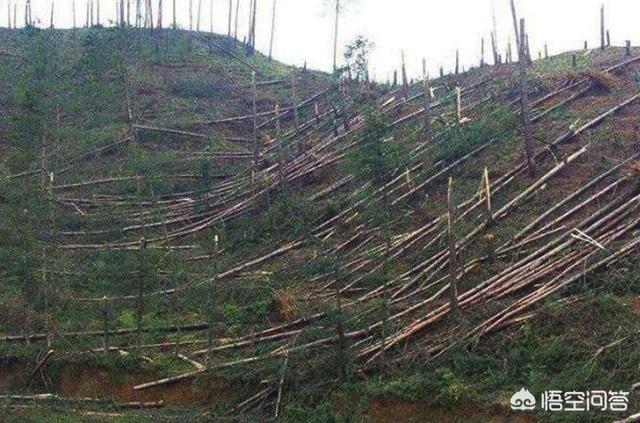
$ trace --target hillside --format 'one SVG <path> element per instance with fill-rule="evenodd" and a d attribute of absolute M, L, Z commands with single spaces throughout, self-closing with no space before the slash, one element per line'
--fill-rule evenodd
<path fill-rule="evenodd" d="M 616 412 L 543 414 L 507 412 L 511 395 L 523 387 L 537 393 L 547 390 L 627 390 L 640 381 L 640 281 L 638 277 L 640 202 L 639 114 L 640 50 L 617 48 L 572 52 L 533 62 L 529 69 L 536 174 L 530 174 L 524 159 L 516 64 L 488 66 L 430 81 L 433 95 L 426 114 L 423 81 L 401 86 L 356 82 L 246 54 L 240 43 L 222 37 L 171 30 L 151 32 L 143 29 L 19 30 L 0 31 L 0 279 L 0 417 L 9 421 L 40 421 L 53 410 L 66 422 L 94 418 L 118 421 L 217 419 L 305 421 L 550 421 L 609 421 L 626 416 Z M 457 280 L 458 312 L 450 312 L 450 279 Z M 640 407 L 632 392 L 627 415 Z M 35 402 L 29 396 L 46 393 L 58 395 Z M 457 111 L 456 86 L 460 87 L 461 110 Z"/>

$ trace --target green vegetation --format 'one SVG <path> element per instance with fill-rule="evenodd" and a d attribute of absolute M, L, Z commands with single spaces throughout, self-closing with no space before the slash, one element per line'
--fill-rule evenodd
<path fill-rule="evenodd" d="M 445 250 L 446 178 L 455 178 L 454 204 L 475 204 L 485 167 L 493 183 L 521 162 L 522 148 L 516 107 L 500 106 L 513 100 L 514 86 L 507 73 L 465 95 L 465 122 L 455 122 L 453 85 L 474 86 L 487 75 L 481 69 L 435 81 L 436 103 L 430 134 L 422 130 L 422 115 L 401 124 L 392 123 L 418 110 L 419 100 L 402 106 L 400 98 L 413 95 L 382 86 L 344 81 L 319 73 L 291 68 L 257 54 L 246 58 L 240 42 L 173 30 L 153 33 L 129 29 L 0 31 L 13 55 L 0 57 L 0 104 L 4 112 L 0 122 L 0 335 L 46 334 L 38 340 L 0 343 L 0 394 L 61 391 L 67 395 L 110 396 L 114 402 L 166 398 L 165 409 L 123 412 L 109 421 L 199 421 L 233 415 L 247 422 L 271 419 L 278 403 L 282 422 L 374 421 L 395 405 L 408 409 L 407 421 L 433 412 L 464 422 L 505 415 L 511 394 L 524 386 L 537 394 L 543 390 L 629 389 L 640 373 L 638 294 L 637 254 L 578 281 L 522 313 L 526 319 L 481 338 L 464 338 L 482 321 L 512 304 L 510 294 L 470 308 L 455 323 L 444 318 L 367 363 L 363 348 L 384 347 L 396 333 L 447 303 L 439 290 L 446 287 L 446 261 L 424 262 Z M 556 202 L 637 149 L 625 125 L 608 138 L 613 126 L 605 125 L 585 137 L 610 139 L 506 216 L 460 250 L 460 264 L 473 264 L 459 281 L 463 292 L 502 272 L 531 250 L 553 238 L 547 235 L 487 261 L 487 234 L 500 246 Z M 596 115 L 591 97 L 552 112 L 536 130 L 537 149 L 576 122 Z M 177 355 L 210 347 L 218 351 L 193 355 L 193 359 L 208 365 L 243 362 L 140 396 L 131 391 L 133 385 L 195 370 L 194 364 Z M 0 402 L 0 421 L 83 421 L 82 413 L 54 401 L 50 409 L 13 410 L 8 402 Z M 244 117 L 221 125 L 210 121 L 250 115 L 254 96 L 250 83 L 254 68 L 265 83 L 255 94 L 259 113 L 282 107 L 279 132 L 268 114 L 258 120 L 263 157 L 253 164 L 253 121 Z M 546 92 L 568 73 L 563 56 L 535 63 L 534 93 Z M 370 44 L 360 37 L 346 51 L 356 77 L 364 81 Z M 532 184 L 527 177 L 518 177 L 491 194 L 495 211 Z M 454 231 L 460 240 L 485 220 L 480 206 L 454 219 Z M 541 421 L 611 421 L 616 413 L 537 415 Z M 55 354 L 29 384 L 26 380 L 49 340 Z M 329 88 L 329 92 L 298 109 L 299 131 L 292 110 L 292 77 L 295 81 L 299 103 Z M 545 172 L 570 150 L 553 149 L 539 167 Z M 298 131 L 309 149 L 302 155 L 293 152 Z M 435 359 L 428 351 L 440 342 L 452 348 Z M 277 172 L 281 144 L 287 157 L 283 176 Z M 284 332 L 287 336 L 265 343 L 261 337 Z M 520 289 L 535 289 L 547 280 L 541 278 Z M 636 74 L 614 96 L 638 83 Z M 592 258 L 605 257 L 619 247 L 615 244 Z M 590 67 L 598 58 L 581 58 L 581 66 Z M 243 402 L 265 390 L 269 393 L 247 404 Z M 456 163 L 486 144 L 474 158 Z M 576 222 L 597 211 L 586 208 Z M 602 205 L 619 197 L 602 196 Z M 633 397 L 630 411 L 640 406 Z"/>

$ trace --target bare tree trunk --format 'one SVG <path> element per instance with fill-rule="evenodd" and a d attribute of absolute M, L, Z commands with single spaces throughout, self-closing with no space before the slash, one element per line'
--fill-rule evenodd
<path fill-rule="evenodd" d="M 426 59 L 423 59 L 423 79 L 424 101 L 424 110 L 425 108 L 424 117 L 424 132 L 429 135 L 430 129 L 430 119 L 431 97 L 431 92 L 429 80 L 426 69 Z"/>
<path fill-rule="evenodd" d="M 481 39 L 481 53 L 480 66 L 481 68 L 485 66 L 485 39 L 483 36 Z"/>
<path fill-rule="evenodd" d="M 176 4 L 176 0 L 173 0 L 172 8 L 173 14 L 173 28 L 176 29 L 177 29 L 177 15 Z"/>
<path fill-rule="evenodd" d="M 271 31 L 270 43 L 269 52 L 269 60 L 272 60 L 273 54 L 274 39 L 275 33 L 276 14 L 277 10 L 277 0 L 272 0 L 273 2 L 272 14 Z"/>
<path fill-rule="evenodd" d="M 189 30 L 192 31 L 193 31 L 193 0 L 189 0 Z"/>
<path fill-rule="evenodd" d="M 237 42 L 238 38 L 239 21 L 240 9 L 240 0 L 236 0 L 235 22 L 234 34 L 234 38 Z"/>
<path fill-rule="evenodd" d="M 119 12 L 120 12 L 119 16 L 119 20 L 120 26 L 125 26 L 125 7 L 124 0 L 120 0 L 120 5 Z M 161 0 L 160 0 L 160 4 L 161 4 Z"/>
<path fill-rule="evenodd" d="M 141 0 L 136 0 L 136 12 L 135 25 L 138 29 L 140 27 L 142 22 L 141 21 Z"/>
<path fill-rule="evenodd" d="M 406 65 L 406 61 L 405 54 L 404 50 L 401 50 L 401 71 L 402 81 L 404 93 L 405 97 L 407 95 L 408 87 L 409 83 L 408 78 Z"/>
<path fill-rule="evenodd" d="M 153 20 L 153 7 L 152 0 L 148 0 L 148 5 L 147 9 L 148 15 L 148 24 L 150 29 L 153 29 L 154 25 Z"/>
<path fill-rule="evenodd" d="M 601 6 L 600 14 L 601 38 L 601 51 L 604 51 L 606 47 L 605 32 L 605 9 L 604 2 Z"/>
<path fill-rule="evenodd" d="M 526 34 L 525 20 L 523 17 L 520 21 L 520 34 L 521 38 L 520 43 L 521 48 L 520 49 L 519 73 L 521 101 L 521 112 L 523 124 L 523 128 L 524 144 L 529 173 L 531 177 L 535 176 L 536 172 L 532 142 L 532 132 L 530 118 L 529 90 L 527 73 L 526 52 L 525 54 Z"/>
<path fill-rule="evenodd" d="M 340 5 L 340 0 L 335 0 L 336 4 L 335 12 L 334 35 L 334 40 L 333 63 L 333 70 L 335 74 L 337 71 L 338 43 L 339 35 L 339 27 Z"/>
<path fill-rule="evenodd" d="M 137 345 L 142 345 L 142 328 L 144 308 L 144 282 L 145 274 L 144 274 L 146 266 L 145 261 L 147 242 L 145 238 L 143 237 L 140 243 L 140 268 L 137 280 L 138 284 L 138 292 L 136 304 L 136 331 Z"/>
<path fill-rule="evenodd" d="M 196 23 L 196 31 L 199 32 L 200 30 L 201 18 L 202 0 L 198 0 L 197 18 Z"/>
<path fill-rule="evenodd" d="M 214 30 L 214 7 L 213 0 L 210 0 L 209 9 L 210 7 L 210 32 L 213 36 Z"/>
<path fill-rule="evenodd" d="M 162 30 L 163 26 L 163 16 L 162 12 L 163 6 L 163 2 L 162 0 L 158 0 L 158 7 L 157 20 L 157 24 L 156 26 L 158 30 Z M 124 14 L 123 16 L 123 26 L 124 24 Z"/>
<path fill-rule="evenodd" d="M 255 70 L 252 74 L 252 100 L 253 122 L 253 147 L 254 171 L 257 175 L 259 164 L 259 157 L 260 151 L 258 131 L 257 108 L 257 98 L 256 75 Z"/>
<path fill-rule="evenodd" d="M 491 33 L 492 48 L 494 63 L 496 65 L 500 63 L 499 56 L 498 47 L 499 43 L 498 40 L 497 25 L 497 21 L 495 11 L 495 6 L 496 5 L 492 4 L 492 35 Z"/>
<path fill-rule="evenodd" d="M 516 49 L 519 55 L 521 53 L 520 42 L 520 38 L 518 24 L 518 19 L 515 4 L 515 0 L 510 0 L 511 11 L 512 15 L 514 30 L 516 42 Z M 517 59 L 520 60 L 520 57 Z"/>
<path fill-rule="evenodd" d="M 453 178 L 450 177 L 448 185 L 447 205 L 448 213 L 448 230 L 449 256 L 449 284 L 450 316 L 456 316 L 458 312 L 457 266 L 457 249 L 455 236 L 453 232 L 453 223 L 455 220 L 454 214 L 453 193 Z"/>
<path fill-rule="evenodd" d="M 54 18 L 55 6 L 55 2 L 52 2 L 51 5 L 51 9 L 50 24 L 50 28 L 53 29 L 54 27 Z"/>
<path fill-rule="evenodd" d="M 230 38 L 231 38 L 232 17 L 233 11 L 233 0 L 229 0 L 228 22 L 228 28 L 227 37 Z M 238 1 L 240 0 L 236 0 Z"/>
<path fill-rule="evenodd" d="M 100 25 L 101 21 L 100 10 L 101 9 L 100 4 L 100 0 L 96 0 L 96 25 Z"/>
<path fill-rule="evenodd" d="M 257 15 L 257 1 L 259 0 L 254 0 L 253 3 L 252 23 L 251 28 L 251 46 L 252 54 L 255 50 L 256 44 L 256 37 Z"/>
<path fill-rule="evenodd" d="M 278 163 L 278 176 L 280 184 L 281 189 L 285 190 L 284 164 L 283 143 L 281 130 L 280 113 L 280 108 L 278 104 L 275 107 L 276 134 L 276 143 L 278 155 L 277 157 Z"/>
<path fill-rule="evenodd" d="M 455 55 L 455 75 L 457 76 L 459 75 L 460 65 L 460 60 L 459 51 L 457 48 Z"/>
<path fill-rule="evenodd" d="M 298 99 L 296 85 L 296 75 L 292 73 L 292 91 L 294 116 L 294 120 L 296 128 L 296 138 L 299 155 L 305 152 L 305 148 L 302 141 L 302 137 L 300 125 L 298 103 Z"/>

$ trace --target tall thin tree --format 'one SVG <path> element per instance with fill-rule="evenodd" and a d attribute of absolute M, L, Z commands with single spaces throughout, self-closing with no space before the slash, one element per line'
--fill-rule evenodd
<path fill-rule="evenodd" d="M 605 17 L 605 9 L 604 2 L 601 6 L 600 13 L 600 29 L 601 47 L 601 51 L 604 51 L 606 48 L 606 38 Z"/>
<path fill-rule="evenodd" d="M 337 71 L 338 45 L 339 33 L 339 20 L 341 8 L 341 4 L 340 0 L 335 0 L 335 10 L 334 33 L 334 38 L 333 61 L 333 72 L 336 73 Z"/>
<path fill-rule="evenodd" d="M 518 24 L 518 20 L 516 8 L 515 4 L 515 0 L 510 0 L 510 4 L 513 23 L 515 35 L 516 43 L 516 49 L 519 55 L 521 53 L 520 44 L 520 38 Z"/>
<path fill-rule="evenodd" d="M 176 29 L 177 29 L 177 13 L 176 4 L 176 0 L 173 0 L 172 8 L 173 14 L 173 28 Z"/>
<path fill-rule="evenodd" d="M 277 0 L 272 0 L 273 4 L 272 11 L 271 34 L 270 40 L 269 55 L 269 60 L 272 60 L 273 52 L 274 41 L 275 31 L 276 16 L 277 8 Z"/>
<path fill-rule="evenodd" d="M 234 40 L 238 40 L 239 19 L 240 11 L 240 0 L 236 0 L 235 20 L 234 35 Z"/>
<path fill-rule="evenodd" d="M 529 87 L 527 72 L 528 61 L 526 59 L 527 55 L 525 51 L 526 45 L 526 35 L 525 18 L 520 19 L 520 34 L 519 72 L 519 76 L 521 100 L 521 115 L 523 123 L 523 135 L 526 159 L 530 177 L 536 176 L 536 169 L 532 141 L 532 131 L 530 118 Z"/>
<path fill-rule="evenodd" d="M 157 20 L 157 24 L 156 26 L 158 30 L 161 30 L 163 26 L 163 2 L 162 0 L 158 0 L 158 5 Z"/>
<path fill-rule="evenodd" d="M 197 18 L 196 23 L 196 31 L 200 31 L 201 18 L 202 4 L 202 0 L 198 0 Z"/>
<path fill-rule="evenodd" d="M 230 38 L 231 38 L 232 17 L 233 11 L 233 0 L 229 0 L 228 8 L 229 6 L 228 15 L 228 26 L 227 37 Z"/>
<path fill-rule="evenodd" d="M 210 23 L 210 33 L 213 34 L 214 32 L 214 7 L 213 0 L 210 0 L 209 8 L 210 14 L 209 13 Z"/>

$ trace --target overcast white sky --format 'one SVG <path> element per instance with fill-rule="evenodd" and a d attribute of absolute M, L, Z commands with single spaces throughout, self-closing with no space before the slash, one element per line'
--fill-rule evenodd
<path fill-rule="evenodd" d="M 488 38 L 491 25 L 491 10 L 494 2 L 498 23 L 500 49 L 505 51 L 507 40 L 513 32 L 508 0 L 352 0 L 341 20 L 340 40 L 341 46 L 361 33 L 375 42 L 376 48 L 371 59 L 372 73 L 379 79 L 386 79 L 393 69 L 399 66 L 401 49 L 405 49 L 410 73 L 416 76 L 420 71 L 422 57 L 427 57 L 430 73 L 435 74 L 440 65 L 449 70 L 454 66 L 455 48 L 460 48 L 463 65 L 477 65 L 480 54 L 480 39 L 487 36 L 487 56 L 490 52 Z M 274 56 L 285 63 L 302 65 L 306 60 L 311 68 L 330 70 L 332 65 L 333 0 L 277 0 L 278 11 L 275 49 Z M 534 56 L 547 42 L 551 53 L 581 48 L 584 39 L 594 47 L 599 41 L 599 10 L 602 0 L 516 0 L 519 15 L 526 17 Z M 614 44 L 622 45 L 628 38 L 636 45 L 640 44 L 640 0 L 605 0 L 607 21 Z M 257 47 L 263 51 L 268 50 L 272 0 L 258 0 Z M 70 27 L 72 22 L 72 0 L 55 0 L 55 21 L 57 27 Z M 214 24 L 215 32 L 226 33 L 229 0 L 213 0 Z M 48 23 L 52 0 L 32 0 L 34 17 Z M 115 18 L 117 0 L 101 0 L 102 21 Z M 194 14 L 198 7 L 198 1 L 202 2 L 202 30 L 210 28 L 209 10 L 210 0 L 193 0 Z M 188 26 L 189 0 L 177 0 L 180 25 Z M 0 24 L 7 26 L 7 2 L 17 3 L 19 12 L 25 0 L 0 0 Z M 241 37 L 246 31 L 249 0 L 240 0 Z M 79 24 L 84 21 L 86 0 L 76 0 Z M 164 0 L 164 19 L 167 25 L 171 20 L 171 0 Z M 159 0 L 152 0 L 156 8 Z"/>

